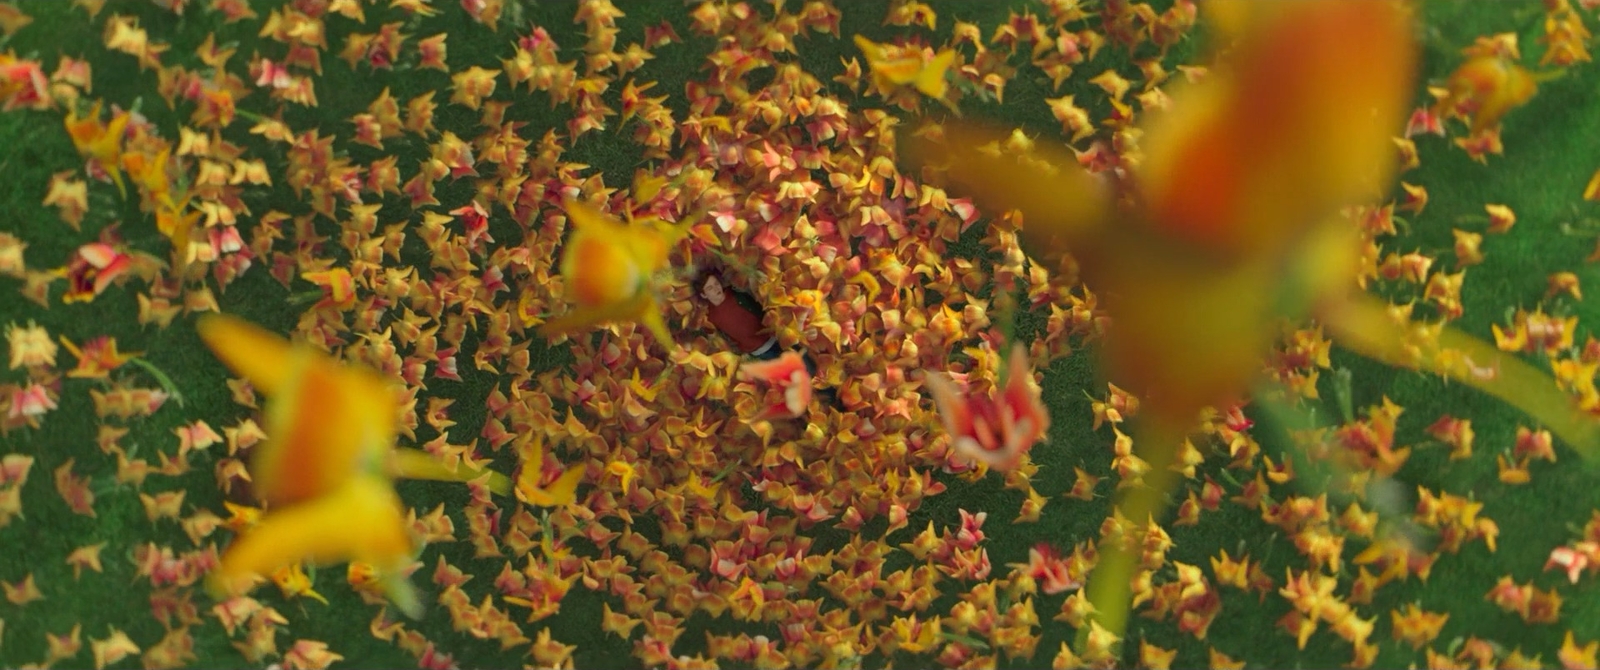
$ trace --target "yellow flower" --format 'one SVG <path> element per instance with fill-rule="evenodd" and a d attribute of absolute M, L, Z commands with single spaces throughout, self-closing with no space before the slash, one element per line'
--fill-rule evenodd
<path fill-rule="evenodd" d="M 544 453 L 543 439 L 536 437 L 523 446 L 521 457 L 521 471 L 516 482 L 515 492 L 518 498 L 526 504 L 544 507 L 557 507 L 573 504 L 576 500 L 576 487 L 585 474 L 585 469 L 581 464 L 567 469 L 556 477 L 552 482 L 545 484 Z"/>
<path fill-rule="evenodd" d="M 268 440 L 256 449 L 250 466 L 256 492 L 270 505 L 287 505 L 329 493 L 362 472 L 379 472 L 398 435 L 398 398 L 388 383 L 372 370 L 345 366 L 308 346 L 296 346 L 274 334 L 237 318 L 218 315 L 202 319 L 197 325 L 202 339 L 227 366 L 251 382 L 256 391 L 272 398 L 265 411 Z"/>
<path fill-rule="evenodd" d="M 672 246 L 683 237 L 698 215 L 688 216 L 682 223 L 663 231 L 653 219 L 642 219 L 629 225 L 584 202 L 573 200 L 566 204 L 573 230 L 563 249 L 560 268 L 566 293 L 576 305 L 572 312 L 547 321 L 541 329 L 548 335 L 573 332 L 584 328 L 613 322 L 636 321 L 643 323 L 664 347 L 670 350 L 677 348 L 666 326 L 656 294 L 657 285 L 652 275 L 666 266 Z"/>
<path fill-rule="evenodd" d="M 412 449 L 393 449 L 398 432 L 398 398 L 388 382 L 370 369 L 346 366 L 308 346 L 297 345 L 238 318 L 212 314 L 197 323 L 201 338 L 227 365 L 270 398 L 266 410 L 268 439 L 254 449 L 250 471 L 255 489 L 269 510 L 255 522 L 233 507 L 240 535 L 224 554 L 208 585 L 217 594 L 233 594 L 247 589 L 262 576 L 308 560 L 321 564 L 356 561 L 372 565 L 390 599 L 410 616 L 420 615 L 421 603 L 404 573 L 414 558 L 416 543 L 390 479 L 391 475 L 455 481 L 486 477 L 492 490 L 509 491 L 509 479 L 469 468 L 450 468 L 429 454 Z"/>
<path fill-rule="evenodd" d="M 313 588 L 311 579 L 304 571 L 300 564 L 296 563 L 275 569 L 271 576 L 273 582 L 279 587 L 285 598 L 290 598 L 303 596 L 312 598 L 324 604 L 328 604 L 325 598 Z"/>
<path fill-rule="evenodd" d="M 620 478 L 620 489 L 623 494 L 627 494 L 631 483 L 636 474 L 635 469 L 632 464 L 625 461 L 612 461 L 606 465 L 606 471 L 611 474 L 616 475 Z"/>
<path fill-rule="evenodd" d="M 905 85 L 910 85 L 929 97 L 938 100 L 944 100 L 948 90 L 946 74 L 954 61 L 957 52 L 948 49 L 938 52 L 929 59 L 921 51 L 878 44 L 860 35 L 856 35 L 855 40 L 865 57 L 877 88 L 885 94 Z"/>
<path fill-rule="evenodd" d="M 69 109 L 65 119 L 65 124 L 74 145 L 83 156 L 94 159 L 108 173 L 122 193 L 126 193 L 120 170 L 121 164 L 122 139 L 130 117 L 126 111 L 114 115 L 108 124 L 100 121 L 101 103 L 97 101 L 86 117 L 80 118 L 74 109 Z"/>

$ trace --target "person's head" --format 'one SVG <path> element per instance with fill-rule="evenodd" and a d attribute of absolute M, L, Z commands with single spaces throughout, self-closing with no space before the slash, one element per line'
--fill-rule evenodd
<path fill-rule="evenodd" d="M 707 268 L 698 275 L 694 286 L 696 294 L 713 306 L 721 304 L 726 298 L 725 286 L 720 272 L 714 268 Z"/>

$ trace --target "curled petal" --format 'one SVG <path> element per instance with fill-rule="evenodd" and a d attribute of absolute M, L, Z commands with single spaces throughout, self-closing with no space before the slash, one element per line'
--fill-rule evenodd
<path fill-rule="evenodd" d="M 402 478 L 469 483 L 488 472 L 488 488 L 497 495 L 509 495 L 513 489 L 511 479 L 500 473 L 471 467 L 461 462 L 453 469 L 433 455 L 418 449 L 399 448 L 394 450 L 394 475 Z"/>
<path fill-rule="evenodd" d="M 242 535 L 226 550 L 217 569 L 209 576 L 208 587 L 220 597 L 239 594 L 260 578 L 281 569 L 308 560 L 321 565 L 356 560 L 379 568 L 391 599 L 409 615 L 420 615 L 421 605 L 412 585 L 399 575 L 411 562 L 416 547 L 408 528 L 399 498 L 385 479 L 364 475 L 349 480 L 337 490 L 317 499 L 273 509 Z"/>

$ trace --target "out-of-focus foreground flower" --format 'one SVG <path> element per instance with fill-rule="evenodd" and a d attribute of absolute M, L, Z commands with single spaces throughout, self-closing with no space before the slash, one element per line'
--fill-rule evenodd
<path fill-rule="evenodd" d="M 1420 344 L 1375 299 L 1355 292 L 1359 265 L 1357 228 L 1338 211 L 1384 193 L 1396 168 L 1390 139 L 1402 126 L 1417 59 L 1407 9 L 1389 0 L 1335 0 L 1290 3 L 1212 2 L 1219 38 L 1232 47 L 1202 82 L 1174 91 L 1171 111 L 1151 118 L 1135 158 L 1124 154 L 1101 163 L 1048 150 L 1001 131 L 950 122 L 922 129 L 906 147 L 914 160 L 994 211 L 1019 210 L 1024 217 L 1020 234 L 1046 259 L 1072 254 L 1088 285 L 1101 289 L 1117 324 L 1105 360 L 1111 378 L 1134 389 L 1145 407 L 1133 441 L 1149 467 L 1142 486 L 1122 490 L 1117 507 L 1133 523 L 1144 523 L 1163 510 L 1162 499 L 1181 481 L 1170 467 L 1202 407 L 1235 404 L 1259 374 L 1259 361 L 1276 335 L 1276 318 L 1310 309 L 1349 347 L 1379 359 L 1424 367 L 1489 391 L 1554 426 L 1575 446 L 1589 449 L 1593 431 L 1543 374 L 1449 329 Z M 1102 626 L 1115 636 L 1124 632 L 1135 555 L 1111 543 L 1088 586 Z M 1498 369 L 1499 377 L 1474 374 L 1468 360 Z"/>
<path fill-rule="evenodd" d="M 242 591 L 256 579 L 306 560 L 321 563 L 356 561 L 376 566 L 392 601 L 413 617 L 420 614 L 421 602 L 401 572 L 412 562 L 414 544 L 397 495 L 388 480 L 393 475 L 464 481 L 480 475 L 499 477 L 493 488 L 508 493 L 510 483 L 502 476 L 461 469 L 457 472 L 433 464 L 430 456 L 405 449 L 396 454 L 398 404 L 393 387 L 369 370 L 343 365 L 304 345 L 295 345 L 236 317 L 213 315 L 199 321 L 200 335 L 216 355 L 257 389 L 272 398 L 266 410 L 268 439 L 256 447 L 249 468 L 254 491 L 268 512 L 223 554 L 220 566 L 210 577 L 213 589 L 227 594 Z"/>

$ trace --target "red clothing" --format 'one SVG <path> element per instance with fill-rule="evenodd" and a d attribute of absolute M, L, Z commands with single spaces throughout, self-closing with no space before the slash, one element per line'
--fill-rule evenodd
<path fill-rule="evenodd" d="M 708 318 L 721 332 L 729 338 L 742 353 L 750 353 L 765 345 L 772 336 L 765 330 L 762 315 L 745 307 L 730 292 L 721 303 L 709 307 Z"/>

